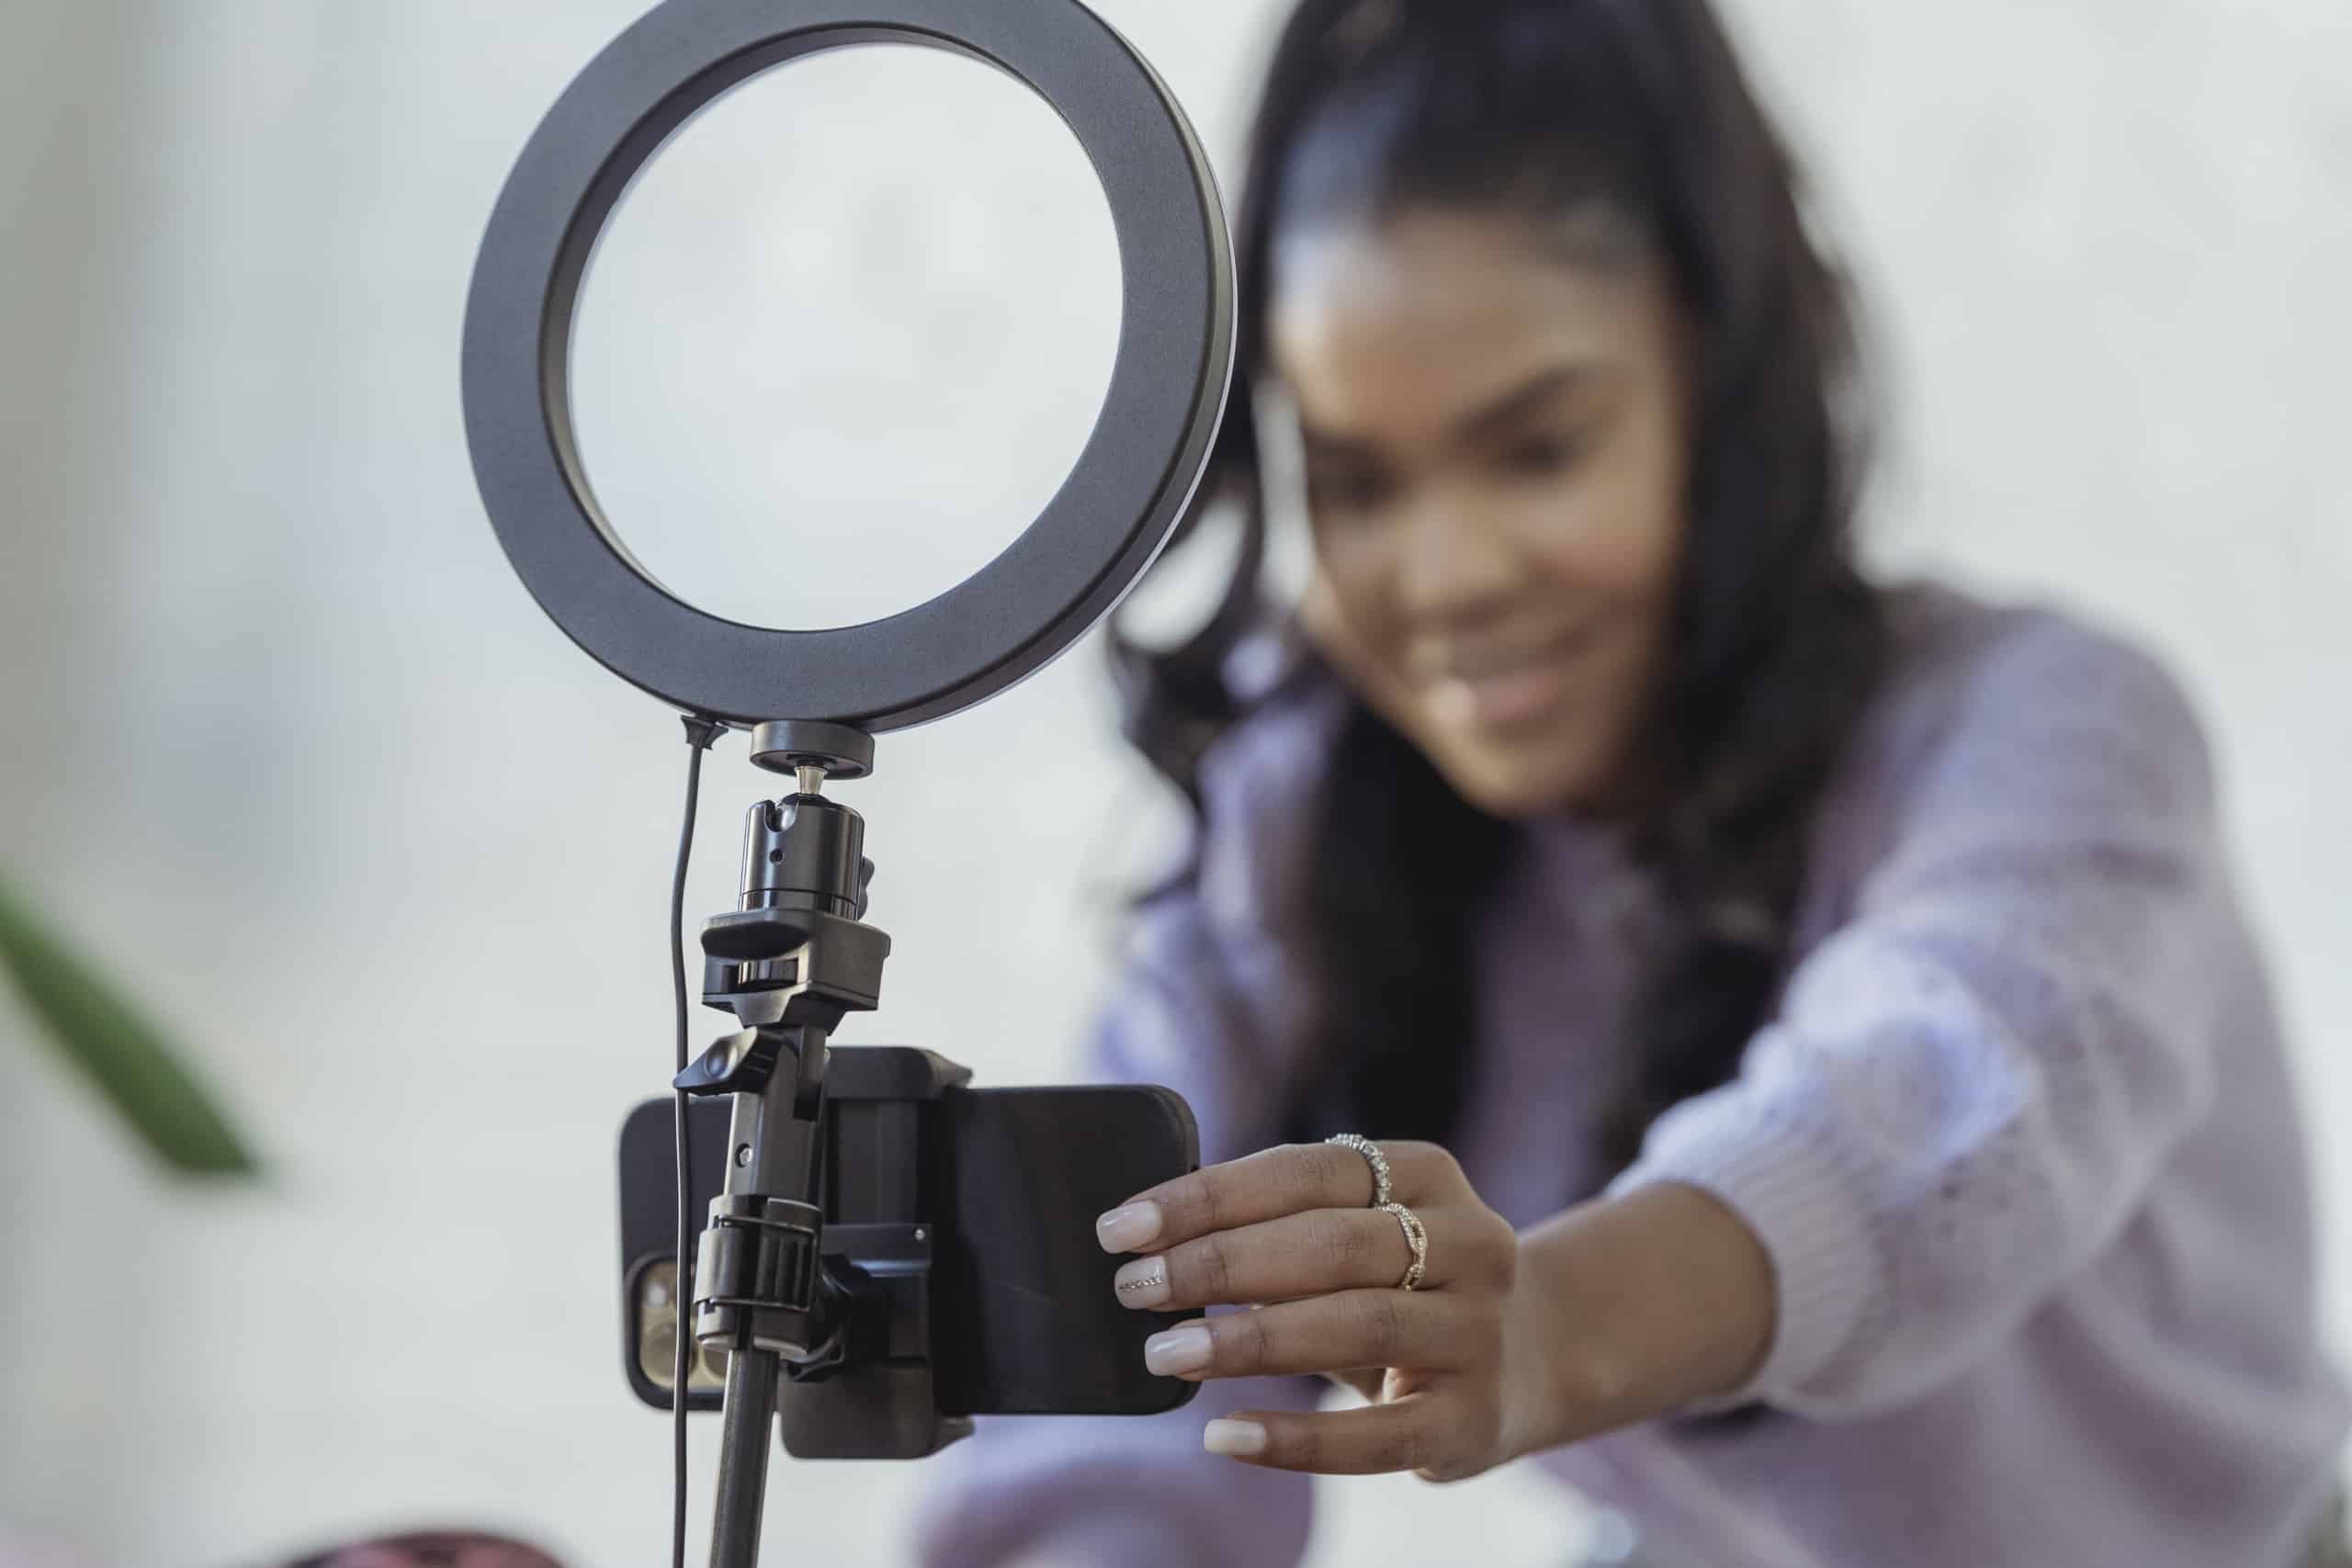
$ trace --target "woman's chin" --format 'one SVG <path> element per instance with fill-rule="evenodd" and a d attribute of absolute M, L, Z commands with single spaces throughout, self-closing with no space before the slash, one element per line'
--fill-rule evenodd
<path fill-rule="evenodd" d="M 1491 816 L 1510 819 L 1531 819 L 1578 809 L 1598 796 L 1600 771 L 1583 748 L 1561 743 L 1555 737 L 1542 744 L 1498 745 L 1487 740 L 1450 739 L 1429 748 L 1432 759 L 1456 792 L 1475 807 Z"/>

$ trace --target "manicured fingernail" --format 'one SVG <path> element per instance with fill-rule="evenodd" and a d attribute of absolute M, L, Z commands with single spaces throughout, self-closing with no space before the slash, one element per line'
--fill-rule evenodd
<path fill-rule="evenodd" d="M 1102 1215 L 1097 1221 L 1098 1239 L 1105 1251 L 1114 1253 L 1132 1251 L 1150 1244 L 1159 1235 L 1162 1224 L 1161 1212 L 1158 1203 L 1148 1201 L 1121 1206 Z"/>
<path fill-rule="evenodd" d="M 1211 1453 L 1239 1457 L 1252 1457 L 1262 1453 L 1267 1447 L 1268 1436 L 1266 1428 L 1259 1423 L 1231 1418 L 1217 1418 L 1208 1422 L 1204 1428 L 1203 1442 L 1204 1450 Z"/>
<path fill-rule="evenodd" d="M 1161 1255 L 1133 1261 L 1121 1267 L 1114 1277 L 1115 1289 L 1122 1304 L 1136 1309 L 1154 1308 L 1166 1302 L 1170 1295 L 1165 1256 Z"/>
<path fill-rule="evenodd" d="M 1156 1375 L 1170 1376 L 1198 1371 L 1209 1364 L 1214 1348 L 1210 1331 L 1205 1325 L 1191 1325 L 1153 1336 L 1145 1344 L 1146 1369 Z"/>

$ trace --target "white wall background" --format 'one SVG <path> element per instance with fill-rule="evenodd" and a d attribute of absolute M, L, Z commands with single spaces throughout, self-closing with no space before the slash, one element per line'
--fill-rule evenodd
<path fill-rule="evenodd" d="M 112 1564 L 230 1564 L 360 1528 L 462 1517 L 526 1529 L 590 1565 L 658 1561 L 666 1531 L 666 1426 L 628 1401 L 614 1361 L 609 1160 L 620 1111 L 662 1086 L 670 1050 L 662 906 L 683 753 L 669 716 L 573 651 L 513 581 L 474 499 L 458 426 L 456 340 L 472 245 L 511 155 L 570 73 L 633 14 L 634 0 L 326 6 L 272 0 L 89 0 L 0 11 L 0 861 L 195 1042 L 273 1158 L 261 1190 L 195 1193 L 161 1182 L 0 1003 L 0 1526 L 77 1540 Z M 2352 500 L 2342 465 L 2352 312 L 2352 16 L 2343 0 L 1994 0 L 1971 7 L 1742 0 L 1734 17 L 1815 165 L 1883 314 L 1898 435 L 1878 508 L 1883 553 L 2086 604 L 2159 646 L 2188 679 L 2219 738 L 2235 834 L 2296 1031 L 2322 1185 L 2333 1332 L 2352 1348 L 2351 1067 Z M 798 95 L 753 88 L 685 139 L 612 241 L 582 344 L 590 461 L 630 537 L 694 592 L 784 584 L 756 606 L 790 622 L 820 573 L 855 615 L 913 597 L 875 558 L 946 574 L 1057 480 L 1099 392 L 1116 300 L 1106 231 L 1074 154 L 973 67 L 925 60 L 905 83 L 846 67 Z M 888 1014 L 849 1036 L 930 1043 L 1008 1082 L 1063 1073 L 1107 951 L 1136 818 L 1166 810 L 1115 743 L 1096 662 L 1081 652 L 978 715 L 894 739 L 857 797 L 883 866 L 876 915 L 898 938 Z M 1571 1519 L 1538 1484 L 1508 1474 L 1460 1489 L 1351 1485 L 1316 1547 L 1317 1563 L 1455 1561 L 1466 1530 L 1495 1562 L 1558 1562 Z M 1117 1 L 1102 7 L 1159 65 L 1228 169 L 1272 6 L 1261 0 Z M 800 1549 L 888 1562 L 921 1469 L 785 1469 L 779 1495 L 815 1496 Z M 758 790 L 736 743 L 712 770 L 692 909 L 727 906 L 738 809 Z M 980 152 L 1038 149 L 1016 180 Z M 797 578 L 773 570 L 782 523 Z M 873 134 L 823 140 L 850 113 Z"/>

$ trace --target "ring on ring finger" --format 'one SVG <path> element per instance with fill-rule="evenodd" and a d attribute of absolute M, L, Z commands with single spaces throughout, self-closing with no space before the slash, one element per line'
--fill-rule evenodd
<path fill-rule="evenodd" d="M 1428 1286 L 1426 1229 L 1418 1253 L 1412 1247 L 1413 1227 L 1422 1221 L 1409 1211 L 1410 1222 L 1387 1211 L 1346 1209 L 1313 1211 L 1239 1227 L 1128 1261 L 1114 1274 L 1114 1288 L 1121 1303 L 1133 1309 L 1189 1308 L 1293 1300 L 1343 1290 L 1396 1287 L 1419 1265 L 1415 1289 Z"/>
<path fill-rule="evenodd" d="M 1426 1269 L 1428 1256 L 1428 1239 L 1426 1228 L 1419 1217 L 1409 1208 L 1400 1203 L 1391 1201 L 1377 1205 L 1382 1212 L 1391 1214 L 1400 1224 L 1411 1252 L 1411 1261 L 1396 1287 L 1408 1292 L 1421 1288 Z"/>

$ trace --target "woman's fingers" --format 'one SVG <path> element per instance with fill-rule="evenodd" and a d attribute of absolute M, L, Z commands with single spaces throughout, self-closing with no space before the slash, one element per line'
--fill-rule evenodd
<path fill-rule="evenodd" d="M 1344 1289 L 1397 1285 L 1412 1259 L 1410 1246 L 1396 1216 L 1370 1209 L 1319 1209 L 1208 1235 L 1123 1265 L 1114 1278 L 1119 1301 L 1129 1308 L 1159 1310 L 1244 1303 L 1277 1303 Z M 1432 1238 L 1425 1286 L 1439 1283 L 1438 1245 Z M 1442 1227 L 1435 1219 L 1424 1219 L 1433 1237 Z"/>
<path fill-rule="evenodd" d="M 1379 1402 L 1385 1387 L 1387 1377 L 1386 1369 L 1371 1368 L 1327 1371 L 1323 1375 L 1336 1385 L 1351 1391 L 1369 1403 Z"/>
<path fill-rule="evenodd" d="M 1490 1325 L 1480 1320 L 1481 1304 L 1442 1292 L 1410 1292 L 1383 1288 L 1343 1292 L 1184 1323 L 1146 1340 L 1145 1365 L 1155 1374 L 1201 1381 L 1210 1378 L 1313 1373 L 1373 1367 L 1446 1370 L 1459 1366 L 1494 1338 Z"/>
<path fill-rule="evenodd" d="M 1325 1413 L 1246 1412 L 1208 1423 L 1203 1436 L 1205 1449 L 1269 1468 L 1329 1474 L 1372 1474 L 1410 1471 L 1434 1481 L 1457 1479 L 1485 1467 L 1472 1434 L 1455 1428 L 1465 1424 L 1449 1418 L 1449 1401 L 1434 1393 L 1417 1393 L 1385 1404 Z"/>
<path fill-rule="evenodd" d="M 1115 1253 L 1163 1249 L 1200 1236 L 1316 1209 L 1367 1208 L 1374 1191 L 1370 1164 L 1362 1155 L 1338 1145 L 1284 1145 L 1194 1172 L 1138 1193 L 1098 1220 L 1098 1236 L 1105 1249 Z M 1379 1145 L 1391 1167 L 1396 1201 L 1412 1207 L 1453 1197 L 1467 1188 L 1452 1156 L 1434 1145 L 1400 1141 Z"/>

